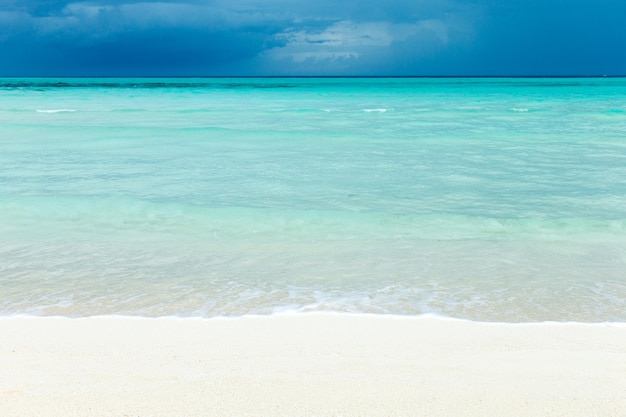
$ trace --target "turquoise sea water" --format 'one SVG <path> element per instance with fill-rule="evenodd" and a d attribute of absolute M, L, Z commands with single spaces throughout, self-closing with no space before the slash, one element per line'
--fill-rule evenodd
<path fill-rule="evenodd" d="M 626 79 L 414 79 L 408 78 L 130 79 L 30 79 L 0 78 L 0 315 L 20 314 L 82 316 L 105 314 L 203 316 L 266 314 L 283 311 L 339 311 L 411 315 L 432 314 L 486 321 L 626 321 Z"/>

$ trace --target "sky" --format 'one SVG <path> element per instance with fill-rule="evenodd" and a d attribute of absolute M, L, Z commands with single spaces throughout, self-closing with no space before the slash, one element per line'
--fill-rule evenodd
<path fill-rule="evenodd" d="M 78 1 L 66 0 L 0 0 L 0 76 L 365 76 L 539 75 L 626 75 L 626 0 L 173 0 L 167 1 L 109 0 Z"/>

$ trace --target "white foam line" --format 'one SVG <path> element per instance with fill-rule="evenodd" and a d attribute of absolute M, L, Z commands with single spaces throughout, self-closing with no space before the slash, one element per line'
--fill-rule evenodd
<path fill-rule="evenodd" d="M 518 322 L 479 321 L 445 316 L 429 313 L 417 315 L 409 315 L 387 314 L 322 311 L 305 312 L 291 311 L 283 311 L 270 314 L 252 314 L 217 316 L 182 316 L 172 315 L 160 316 L 120 315 L 116 314 L 106 315 L 76 316 L 78 317 L 33 315 L 27 314 L 1 315 L 0 320 L 25 319 L 50 319 L 73 320 L 143 320 L 150 321 L 154 320 L 193 321 L 219 321 L 224 320 L 231 321 L 256 319 L 265 320 L 273 318 L 288 317 L 292 318 L 301 317 L 337 317 L 383 319 L 398 320 L 418 320 L 466 323 L 490 326 L 513 326 L 517 327 L 552 326 L 563 326 L 606 327 L 626 327 L 626 322 L 592 322 L 558 321 Z"/>

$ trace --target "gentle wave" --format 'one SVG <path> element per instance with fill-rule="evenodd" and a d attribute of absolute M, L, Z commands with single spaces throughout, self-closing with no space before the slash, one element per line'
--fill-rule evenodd
<path fill-rule="evenodd" d="M 33 236 L 52 238 L 60 228 L 76 236 L 98 238 L 168 236 L 174 240 L 193 240 L 215 235 L 224 240 L 252 239 L 285 241 L 383 239 L 390 238 L 454 240 L 473 239 L 508 241 L 521 239 L 539 242 L 597 241 L 626 243 L 626 219 L 572 218 L 512 218 L 443 214 L 392 214 L 382 211 L 359 212 L 336 210 L 274 208 L 214 207 L 170 201 L 154 201 L 131 198 L 109 197 L 51 198 L 35 197 L 27 198 L 21 197 L 0 203 L 4 218 L 11 218 L 11 224 L 4 224 L 4 236 L 21 235 L 35 219 L 39 227 L 28 231 Z M 101 228 L 106 228 L 108 234 L 99 236 Z"/>

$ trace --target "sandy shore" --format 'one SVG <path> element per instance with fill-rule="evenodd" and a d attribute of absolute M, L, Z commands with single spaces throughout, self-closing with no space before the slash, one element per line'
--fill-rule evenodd
<path fill-rule="evenodd" d="M 52 416 L 147 416 L 540 416 L 626 416 L 626 325 L 543 324 L 521 325 L 485 324 L 443 319 L 337 315 L 298 315 L 211 320 L 106 318 L 71 319 L 53 318 L 0 318 L 0 415 L 4 417 Z"/>

